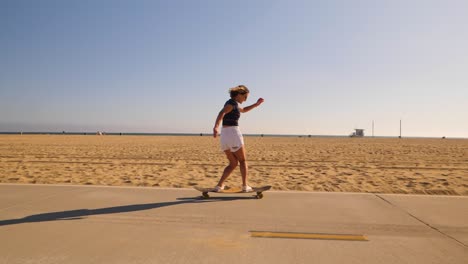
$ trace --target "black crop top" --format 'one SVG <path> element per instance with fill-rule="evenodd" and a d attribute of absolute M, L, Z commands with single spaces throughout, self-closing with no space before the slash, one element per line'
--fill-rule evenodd
<path fill-rule="evenodd" d="M 238 121 L 240 117 L 240 111 L 238 105 L 238 103 L 233 99 L 231 99 L 227 101 L 224 106 L 228 105 L 228 104 L 233 106 L 233 110 L 230 112 L 224 115 L 222 125 L 225 126 L 238 126 Z"/>

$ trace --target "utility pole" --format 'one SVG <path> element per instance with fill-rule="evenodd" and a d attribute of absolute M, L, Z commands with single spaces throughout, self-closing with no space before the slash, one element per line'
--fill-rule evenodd
<path fill-rule="evenodd" d="M 400 134 L 399 138 L 403 137 L 402 136 L 402 121 L 400 118 Z"/>

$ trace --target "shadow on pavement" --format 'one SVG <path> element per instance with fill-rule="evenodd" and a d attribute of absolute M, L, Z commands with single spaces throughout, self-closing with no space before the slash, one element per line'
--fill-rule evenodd
<path fill-rule="evenodd" d="M 163 207 L 173 206 L 181 204 L 196 203 L 217 202 L 238 200 L 253 199 L 252 197 L 215 197 L 208 199 L 188 197 L 189 198 L 177 198 L 177 201 L 164 202 L 158 203 L 138 204 L 92 209 L 81 209 L 65 211 L 38 214 L 27 216 L 23 218 L 4 220 L 0 220 L 0 226 L 12 225 L 26 223 L 44 222 L 48 221 L 67 220 L 77 220 L 82 219 L 88 216 L 97 215 L 110 214 L 123 213 L 155 209 Z"/>

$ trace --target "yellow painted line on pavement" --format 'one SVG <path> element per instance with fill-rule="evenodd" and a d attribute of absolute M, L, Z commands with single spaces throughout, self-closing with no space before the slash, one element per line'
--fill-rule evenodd
<path fill-rule="evenodd" d="M 364 235 L 359 235 L 337 234 L 329 234 L 307 233 L 283 232 L 256 231 L 250 231 L 252 237 L 269 238 L 281 238 L 304 239 L 313 239 L 332 240 L 336 240 L 359 241 L 369 241 Z"/>

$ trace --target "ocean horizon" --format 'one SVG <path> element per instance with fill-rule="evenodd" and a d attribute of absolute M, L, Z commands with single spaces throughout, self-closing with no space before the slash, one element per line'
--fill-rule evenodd
<path fill-rule="evenodd" d="M 73 132 L 68 132 L 64 131 L 60 132 L 52 131 L 46 132 L 34 131 L 24 132 L 18 131 L 20 132 L 0 132 L 0 135 L 101 135 L 124 136 L 212 136 L 212 133 L 172 133 L 162 132 L 158 133 L 138 132 Z M 352 137 L 351 135 L 324 135 L 302 134 L 270 134 L 266 133 L 262 134 L 251 134 L 247 133 L 242 135 L 246 137 L 283 137 L 316 138 L 320 138 L 324 137 L 329 138 L 345 138 Z M 412 138 L 435 139 L 468 139 L 468 138 L 458 137 L 442 137 L 408 136 L 402 136 L 401 138 Z M 400 138 L 399 136 L 379 136 L 365 135 L 361 137 L 353 137 L 354 138 Z"/>

